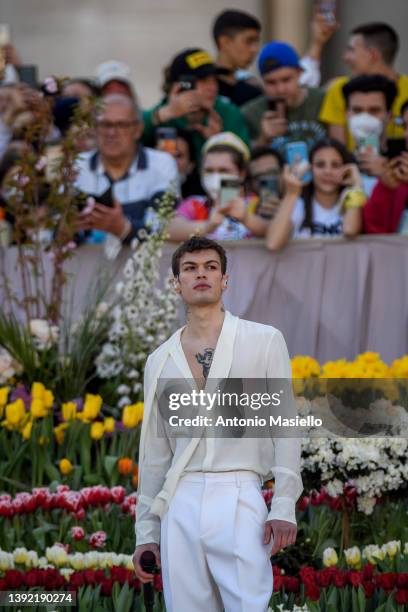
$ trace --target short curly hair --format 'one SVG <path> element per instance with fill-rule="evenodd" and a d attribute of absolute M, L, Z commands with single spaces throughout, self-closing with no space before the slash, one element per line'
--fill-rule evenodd
<path fill-rule="evenodd" d="M 178 277 L 180 273 L 180 261 L 182 256 L 187 253 L 211 249 L 217 252 L 219 256 L 221 264 L 221 269 L 223 276 L 226 272 L 227 266 L 227 257 L 224 249 L 218 242 L 205 237 L 194 236 L 185 241 L 177 248 L 172 257 L 172 271 L 174 276 Z"/>

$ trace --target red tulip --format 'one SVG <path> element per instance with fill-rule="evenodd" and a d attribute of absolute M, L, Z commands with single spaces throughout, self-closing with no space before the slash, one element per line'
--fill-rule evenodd
<path fill-rule="evenodd" d="M 17 589 L 24 584 L 24 577 L 23 572 L 22 572 L 18 570 L 14 570 L 10 569 L 11 570 L 7 570 L 5 574 L 5 578 L 7 586 L 10 590 Z"/>
<path fill-rule="evenodd" d="M 375 566 L 373 565 L 374 564 L 368 563 L 364 565 L 362 572 L 363 572 L 363 576 L 365 580 L 370 580 L 372 579 Z"/>
<path fill-rule="evenodd" d="M 112 487 L 110 491 L 112 501 L 117 504 L 121 504 L 124 501 L 125 497 L 125 488 L 121 486 L 115 486 L 117 487 Z"/>
<path fill-rule="evenodd" d="M 153 583 L 154 589 L 159 592 L 162 592 L 163 590 L 162 578 L 161 574 L 157 574 L 154 576 Z"/>
<path fill-rule="evenodd" d="M 291 593 L 295 593 L 299 592 L 300 588 L 300 583 L 298 578 L 294 577 L 286 576 L 288 577 L 283 577 L 283 582 L 285 591 Z"/>
<path fill-rule="evenodd" d="M 396 578 L 396 584 L 397 588 L 402 589 L 407 589 L 408 587 L 408 573 L 404 572 L 405 573 L 399 573 Z"/>
<path fill-rule="evenodd" d="M 83 528 L 79 526 L 73 526 L 70 531 L 71 535 L 72 538 L 77 541 L 82 540 L 85 536 L 85 532 Z"/>
<path fill-rule="evenodd" d="M 279 575 L 274 575 L 273 580 L 273 591 L 276 592 L 280 591 L 282 589 L 283 585 L 283 578 Z"/>
<path fill-rule="evenodd" d="M 70 589 L 75 590 L 77 590 L 85 584 L 85 577 L 83 572 L 79 571 L 78 571 L 71 574 L 69 580 L 69 585 Z"/>
<path fill-rule="evenodd" d="M 337 587 L 338 588 L 342 588 L 346 585 L 347 581 L 347 572 L 344 572 L 335 568 L 335 572 L 333 572 L 333 585 Z"/>
<path fill-rule="evenodd" d="M 305 584 L 305 597 L 313 601 L 318 601 L 320 598 L 320 591 L 319 587 L 313 584 Z"/>
<path fill-rule="evenodd" d="M 399 590 L 397 591 L 395 596 L 395 600 L 398 605 L 401 605 L 408 604 L 408 590 L 406 589 L 402 589 L 404 590 Z"/>
<path fill-rule="evenodd" d="M 385 572 L 385 573 L 374 576 L 374 580 L 377 586 L 387 591 L 391 591 L 394 587 L 396 582 L 396 574 L 391 572 Z"/>
<path fill-rule="evenodd" d="M 363 586 L 366 598 L 371 598 L 374 594 L 375 590 L 375 586 L 374 583 L 366 581 L 363 581 Z"/>
<path fill-rule="evenodd" d="M 104 579 L 101 583 L 101 594 L 105 596 L 110 597 L 112 594 L 113 583 L 110 579 L 106 578 L 104 578 Z"/>
<path fill-rule="evenodd" d="M 302 512 L 303 511 L 305 511 L 309 505 L 311 500 L 311 498 L 307 496 L 302 496 L 297 503 L 297 509 Z"/>
<path fill-rule="evenodd" d="M 363 581 L 363 573 L 355 570 L 349 570 L 347 575 L 348 579 L 349 582 L 352 586 L 357 587 L 361 585 Z"/>

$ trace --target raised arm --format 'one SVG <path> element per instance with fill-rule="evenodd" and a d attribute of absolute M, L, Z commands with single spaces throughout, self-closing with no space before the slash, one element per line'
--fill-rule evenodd
<path fill-rule="evenodd" d="M 295 174 L 291 172 L 289 166 L 285 166 L 283 176 L 284 188 L 285 194 L 283 198 L 276 214 L 268 225 L 266 235 L 266 247 L 272 251 L 277 251 L 283 247 L 289 240 L 293 231 L 292 215 L 297 201 L 301 193 L 302 185 L 300 180 Z"/>

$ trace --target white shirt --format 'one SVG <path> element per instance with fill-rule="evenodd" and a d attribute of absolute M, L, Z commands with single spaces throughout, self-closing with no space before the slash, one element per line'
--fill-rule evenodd
<path fill-rule="evenodd" d="M 288 438 L 249 438 L 243 439 L 211 437 L 191 438 L 161 437 L 157 436 L 157 394 L 155 393 L 150 418 L 145 409 L 139 458 L 139 482 L 136 518 L 136 537 L 137 545 L 154 542 L 158 544 L 160 537 L 160 517 L 151 511 L 157 504 L 157 500 L 169 502 L 181 473 L 199 471 L 217 472 L 221 471 L 248 470 L 255 471 L 263 480 L 275 476 L 275 491 L 268 520 L 277 519 L 285 520 L 296 524 L 295 503 L 303 489 L 300 473 L 300 439 Z M 291 365 L 285 342 L 281 333 L 273 327 L 239 319 L 226 312 L 222 330 L 215 350 L 207 384 L 215 378 L 291 378 Z M 180 341 L 181 329 L 166 343 L 168 351 L 162 353 L 162 367 L 159 375 L 160 379 L 192 379 L 192 375 Z M 166 477 L 172 470 L 179 471 L 166 495 L 161 492 Z M 151 362 L 148 366 L 147 385 L 155 385 Z M 145 387 L 145 398 L 149 396 L 149 389 Z M 177 470 L 179 464 L 183 464 L 182 470 Z M 187 455 L 187 462 L 182 459 Z"/>
<path fill-rule="evenodd" d="M 333 207 L 329 209 L 321 206 L 314 198 L 312 202 L 312 218 L 314 231 L 312 233 L 309 227 L 301 227 L 305 218 L 305 206 L 303 198 L 299 198 L 296 202 L 295 207 L 292 213 L 291 219 L 293 226 L 292 238 L 307 237 L 314 237 L 316 238 L 336 236 L 342 235 L 342 216 L 340 212 L 341 204 L 337 204 Z"/>

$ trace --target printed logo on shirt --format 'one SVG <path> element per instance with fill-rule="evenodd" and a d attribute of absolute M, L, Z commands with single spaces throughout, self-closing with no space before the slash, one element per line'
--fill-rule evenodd
<path fill-rule="evenodd" d="M 313 235 L 341 235 L 343 230 L 342 220 L 339 220 L 338 222 L 331 224 L 326 225 L 322 223 L 317 222 L 313 222 L 308 226 L 303 226 L 300 231 L 301 232 L 305 231 L 309 236 L 309 232 Z"/>

